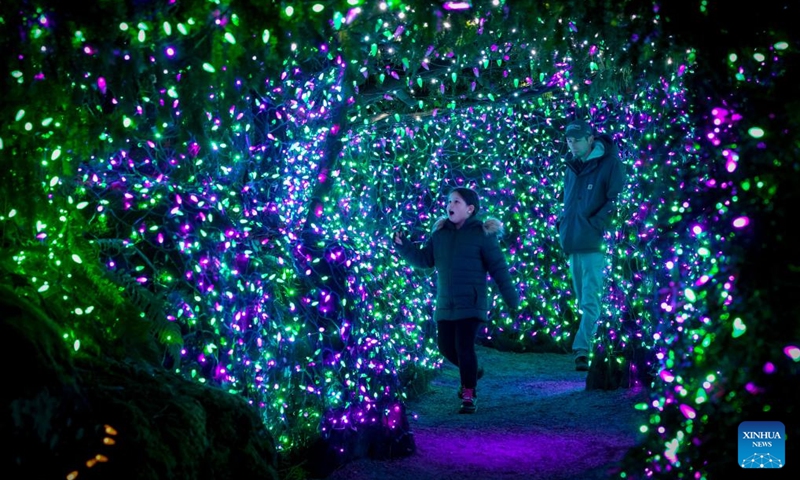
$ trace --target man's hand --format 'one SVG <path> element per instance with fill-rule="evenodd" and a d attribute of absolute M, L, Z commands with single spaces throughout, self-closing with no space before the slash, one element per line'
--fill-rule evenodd
<path fill-rule="evenodd" d="M 402 233 L 398 232 L 396 232 L 394 236 L 394 243 L 400 245 L 404 244 L 403 243 L 402 237 Z"/>

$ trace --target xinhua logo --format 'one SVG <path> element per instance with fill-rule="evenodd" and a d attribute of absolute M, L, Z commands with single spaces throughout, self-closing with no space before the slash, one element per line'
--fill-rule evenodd
<path fill-rule="evenodd" d="M 740 467 L 748 469 L 759 469 L 782 468 L 785 464 L 785 427 L 781 422 L 773 421 L 746 421 L 739 424 L 738 432 L 738 462 Z"/>

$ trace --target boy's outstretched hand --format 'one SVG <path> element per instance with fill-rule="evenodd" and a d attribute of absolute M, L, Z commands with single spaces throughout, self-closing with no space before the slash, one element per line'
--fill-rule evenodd
<path fill-rule="evenodd" d="M 394 237 L 394 243 L 400 245 L 404 244 L 403 243 L 402 238 L 402 233 L 398 232 L 395 232 Z"/>

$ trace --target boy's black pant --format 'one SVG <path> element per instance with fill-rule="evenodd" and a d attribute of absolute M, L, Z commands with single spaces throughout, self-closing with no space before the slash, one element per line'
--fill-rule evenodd
<path fill-rule="evenodd" d="M 443 320 L 437 322 L 438 332 L 438 347 L 441 354 L 449 361 L 459 367 L 461 384 L 464 388 L 474 389 L 477 385 L 477 373 L 478 365 L 475 347 L 475 342 L 481 321 L 475 318 L 456 320 Z"/>

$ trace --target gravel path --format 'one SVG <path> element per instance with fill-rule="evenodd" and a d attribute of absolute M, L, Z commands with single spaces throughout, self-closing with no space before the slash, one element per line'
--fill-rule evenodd
<path fill-rule="evenodd" d="M 612 477 L 615 463 L 622 459 L 626 451 L 640 441 L 636 428 L 646 420 L 641 412 L 634 409 L 635 404 L 646 400 L 646 393 L 640 389 L 620 389 L 612 391 L 585 390 L 586 372 L 575 372 L 572 356 L 564 354 L 501 352 L 478 345 L 479 362 L 486 368 L 486 375 L 478 384 L 478 411 L 470 416 L 457 414 L 459 402 L 455 394 L 459 383 L 457 368 L 447 365 L 432 383 L 430 391 L 408 406 L 417 451 L 409 457 L 385 461 L 362 459 L 346 464 L 328 476 L 326 480 L 491 480 L 597 480 Z"/>

